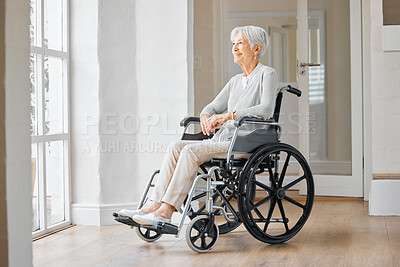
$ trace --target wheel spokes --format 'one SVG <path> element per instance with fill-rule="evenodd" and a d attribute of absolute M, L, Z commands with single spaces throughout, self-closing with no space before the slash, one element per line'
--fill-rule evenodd
<path fill-rule="evenodd" d="M 265 224 L 263 231 L 265 234 L 266 232 L 266 231 L 270 222 L 273 212 L 275 207 L 276 201 L 275 199 L 272 199 L 271 204 Z"/>
<path fill-rule="evenodd" d="M 145 237 L 150 238 L 150 231 L 151 230 L 147 229 L 146 228 Z"/>
<path fill-rule="evenodd" d="M 260 182 L 255 180 L 255 178 L 253 178 L 252 181 L 253 183 L 266 190 L 270 192 L 273 192 L 273 189 L 270 187 Z"/>
<path fill-rule="evenodd" d="M 288 165 L 289 165 L 289 161 L 291 154 L 287 153 L 287 156 L 281 173 L 278 184 L 278 188 L 280 188 L 282 186 L 283 182 L 287 169 Z"/>
<path fill-rule="evenodd" d="M 285 191 L 289 189 L 301 181 L 306 178 L 306 175 L 304 175 L 300 177 L 290 183 L 283 187 Z"/>
<path fill-rule="evenodd" d="M 260 201 L 255 204 L 254 205 L 254 206 L 249 209 L 252 210 L 259 207 L 260 206 L 265 203 L 269 201 L 272 197 L 272 195 L 270 195 L 266 197 Z"/>
<path fill-rule="evenodd" d="M 201 236 L 201 235 L 199 232 L 198 235 L 191 237 L 192 244 L 193 243 L 195 243 Z"/>
<path fill-rule="evenodd" d="M 270 177 L 271 178 L 273 183 L 272 182 L 273 188 L 276 188 L 276 183 L 275 176 L 272 171 L 272 167 L 270 165 L 270 161 L 267 159 L 266 165 L 267 163 L 268 170 Z"/>
<path fill-rule="evenodd" d="M 195 229 L 200 233 L 201 233 L 205 230 L 203 229 L 202 229 L 204 225 L 205 224 L 199 221 L 197 222 L 194 224 L 193 223 L 193 228 Z"/>
<path fill-rule="evenodd" d="M 287 196 L 284 196 L 284 199 L 293 204 L 303 209 L 303 210 L 305 209 L 305 205 L 302 204 Z"/>
<path fill-rule="evenodd" d="M 213 239 L 216 235 L 215 236 L 215 232 L 212 228 L 208 235 L 209 238 Z"/>
<path fill-rule="evenodd" d="M 265 220 L 265 218 L 258 209 L 259 208 L 255 208 L 254 210 L 257 215 L 258 215 L 261 220 Z"/>
<path fill-rule="evenodd" d="M 282 218 L 283 222 L 285 226 L 286 232 L 289 232 L 289 229 L 286 216 L 285 213 L 282 203 L 282 202 L 279 198 L 278 203 L 279 208 Z"/>
<path fill-rule="evenodd" d="M 203 236 L 201 238 L 201 246 L 202 248 L 206 248 L 207 246 L 206 242 L 206 238 L 207 237 Z"/>

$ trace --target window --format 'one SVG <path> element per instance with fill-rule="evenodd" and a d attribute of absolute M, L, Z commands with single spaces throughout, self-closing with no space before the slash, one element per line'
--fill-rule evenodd
<path fill-rule="evenodd" d="M 400 2 L 397 0 L 383 0 L 383 25 L 400 25 Z"/>
<path fill-rule="evenodd" d="M 34 237 L 50 232 L 70 224 L 69 159 L 69 145 L 70 141 L 69 122 L 69 83 L 68 67 L 69 63 L 68 42 L 68 0 L 30 0 L 30 15 L 31 19 L 30 32 L 31 51 L 30 58 L 31 125 L 31 138 L 32 153 L 31 157 L 32 171 L 32 190 L 33 216 L 32 229 Z"/>

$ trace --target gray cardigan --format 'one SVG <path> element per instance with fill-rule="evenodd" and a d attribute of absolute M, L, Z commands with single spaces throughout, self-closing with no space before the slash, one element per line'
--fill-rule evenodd
<path fill-rule="evenodd" d="M 215 114 L 220 114 L 226 112 L 236 112 L 237 118 L 246 116 L 259 117 L 266 119 L 273 117 L 276 96 L 278 91 L 277 84 L 277 76 L 276 71 L 272 68 L 259 63 L 256 67 L 247 77 L 248 80 L 246 89 L 243 88 L 242 81 L 243 74 L 239 74 L 231 78 L 222 90 L 211 103 L 204 107 L 200 115 L 207 114 L 211 116 Z M 227 141 L 232 137 L 235 127 L 232 119 L 223 124 L 220 130 L 214 136 L 212 140 L 220 142 Z"/>

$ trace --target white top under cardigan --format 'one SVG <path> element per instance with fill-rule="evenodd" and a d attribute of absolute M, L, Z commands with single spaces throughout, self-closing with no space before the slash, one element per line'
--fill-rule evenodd
<path fill-rule="evenodd" d="M 278 92 L 277 83 L 277 76 L 276 71 L 272 68 L 259 63 L 253 71 L 246 77 L 242 73 L 232 77 L 215 99 L 203 109 L 200 115 L 207 114 L 211 116 L 215 114 L 221 114 L 227 111 L 230 112 L 236 112 L 237 118 L 246 116 L 255 117 L 259 117 L 267 120 L 273 116 L 275 101 Z M 228 120 L 214 136 L 212 140 L 220 142 L 227 141 L 232 137 L 235 129 L 234 120 Z M 243 79 L 247 78 L 247 82 Z"/>

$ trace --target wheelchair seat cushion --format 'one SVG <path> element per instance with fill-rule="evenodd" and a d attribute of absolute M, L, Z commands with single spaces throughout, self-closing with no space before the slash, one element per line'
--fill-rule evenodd
<path fill-rule="evenodd" d="M 211 167 L 216 166 L 223 167 L 226 162 L 226 158 L 212 158 L 211 160 L 202 164 L 202 166 L 207 167 Z M 247 158 L 243 158 L 237 159 L 235 157 L 233 164 L 234 167 L 243 167 L 246 163 L 248 159 Z"/>

